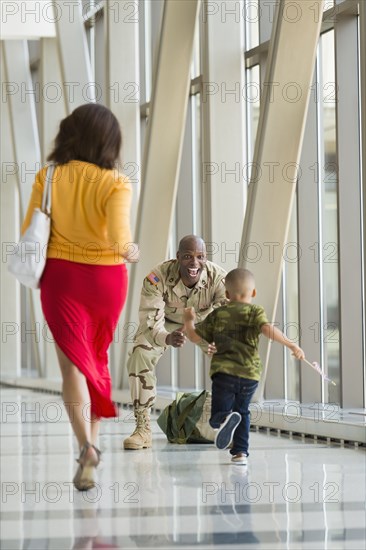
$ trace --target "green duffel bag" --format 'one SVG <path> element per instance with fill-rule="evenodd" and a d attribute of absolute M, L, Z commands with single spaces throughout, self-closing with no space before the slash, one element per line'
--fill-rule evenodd
<path fill-rule="evenodd" d="M 166 435 L 169 442 L 178 444 L 195 443 L 212 443 L 214 439 L 214 432 L 208 423 L 210 412 L 211 398 L 211 394 L 204 390 L 200 392 L 185 393 L 181 392 L 177 393 L 175 400 L 163 410 L 157 420 L 158 425 Z"/>

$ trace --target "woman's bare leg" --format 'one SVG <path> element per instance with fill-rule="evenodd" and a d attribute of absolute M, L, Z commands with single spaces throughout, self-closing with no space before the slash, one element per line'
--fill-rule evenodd
<path fill-rule="evenodd" d="M 96 415 L 92 414 L 91 431 L 91 438 L 90 440 L 92 444 L 99 448 L 98 439 L 100 427 L 100 418 L 95 416 Z"/>
<path fill-rule="evenodd" d="M 56 344 L 56 350 L 59 362 L 63 380 L 62 392 L 63 400 L 69 416 L 72 428 L 79 444 L 80 449 L 88 442 L 93 444 L 95 436 L 98 432 L 100 422 L 91 423 L 87 409 L 90 405 L 90 396 L 85 376 L 80 371 L 68 358 Z M 90 448 L 85 458 L 89 458 L 95 454 L 94 448 Z"/>

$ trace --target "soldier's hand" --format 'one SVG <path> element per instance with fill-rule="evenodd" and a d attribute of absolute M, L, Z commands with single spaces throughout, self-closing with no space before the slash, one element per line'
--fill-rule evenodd
<path fill-rule="evenodd" d="M 175 347 L 181 347 L 186 343 L 187 339 L 185 335 L 182 330 L 177 330 L 169 334 L 166 338 L 166 344 Z"/>

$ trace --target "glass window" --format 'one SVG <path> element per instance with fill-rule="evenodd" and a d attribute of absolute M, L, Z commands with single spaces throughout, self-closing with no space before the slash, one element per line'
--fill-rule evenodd
<path fill-rule="evenodd" d="M 247 139 L 247 161 L 249 165 L 252 162 L 254 153 L 255 142 L 259 120 L 260 106 L 260 65 L 256 65 L 246 71 L 247 80 L 246 85 L 247 123 L 248 130 Z M 248 174 L 248 179 L 250 178 L 250 174 Z"/>
<path fill-rule="evenodd" d="M 340 403 L 340 387 L 339 310 L 338 247 L 338 181 L 336 127 L 336 104 L 337 98 L 336 87 L 334 30 L 321 35 L 319 58 L 319 75 L 320 93 L 319 97 L 320 163 L 320 187 L 319 191 L 321 224 L 320 247 L 320 263 L 322 286 L 322 304 L 323 308 L 321 326 L 324 366 L 330 377 L 336 382 L 337 386 L 326 386 L 329 390 L 329 395 L 324 395 L 325 401 Z"/>
<path fill-rule="evenodd" d="M 193 197 L 193 234 L 200 235 L 202 234 L 202 219 L 201 196 L 202 191 L 201 178 L 201 162 L 202 158 L 201 137 L 201 96 L 199 93 L 191 96 L 192 137 L 192 175 Z"/>
<path fill-rule="evenodd" d="M 145 93 L 145 102 L 150 102 L 152 83 L 152 48 L 151 25 L 151 4 L 149 0 L 144 1 L 144 27 L 143 31 L 144 35 L 144 65 L 143 63 L 144 71 Z"/>
<path fill-rule="evenodd" d="M 287 244 L 283 252 L 284 261 L 283 276 L 284 316 L 284 327 L 283 331 L 288 338 L 299 345 L 301 337 L 299 319 L 298 286 L 298 263 L 300 251 L 298 245 L 297 201 L 295 195 L 289 229 Z M 285 399 L 299 401 L 300 399 L 300 379 L 299 362 L 294 357 L 289 349 L 284 348 L 285 356 Z"/>
<path fill-rule="evenodd" d="M 200 27 L 201 19 L 201 15 L 202 6 L 201 6 L 199 15 L 197 19 L 195 31 L 194 43 L 193 48 L 193 52 L 191 70 L 191 78 L 193 79 L 200 76 L 201 72 L 201 43 L 200 45 L 201 37 Z"/>
<path fill-rule="evenodd" d="M 145 0 L 145 2 L 142 2 L 139 7 L 139 52 L 140 60 L 139 58 L 140 74 L 140 100 L 142 104 L 144 104 L 150 101 L 152 80 L 152 58 L 151 35 L 151 6 L 149 0 Z"/>
<path fill-rule="evenodd" d="M 246 50 L 249 50 L 259 45 L 259 27 L 260 11 L 259 0 L 245 0 L 244 11 L 245 32 L 246 42 Z"/>
<path fill-rule="evenodd" d="M 324 6 L 323 10 L 325 11 L 333 7 L 334 5 L 334 0 L 325 0 L 324 2 Z"/>
<path fill-rule="evenodd" d="M 365 262 L 365 256 L 366 252 L 365 247 L 365 226 L 366 222 L 365 209 L 365 204 L 366 200 L 365 193 L 365 183 L 360 182 L 361 196 L 360 206 L 361 228 L 361 248 L 362 264 L 363 268 L 361 277 L 363 282 L 362 295 L 363 313 L 362 318 L 360 321 L 363 326 L 362 330 L 363 338 L 363 374 L 364 386 L 363 390 L 364 394 L 364 407 L 366 407 L 366 310 L 365 303 L 366 289 L 365 284 L 366 278 L 366 274 L 364 270 Z M 362 129 L 363 121 L 363 115 L 365 108 L 366 89 L 362 84 L 362 68 L 365 57 L 365 51 L 362 55 L 363 48 L 361 51 L 361 41 L 362 31 L 360 27 L 362 18 L 358 17 L 358 28 L 359 72 L 358 76 L 359 80 L 359 125 Z M 363 149 L 362 138 L 359 143 L 361 164 L 360 168 L 362 174 L 362 164 L 366 164 L 366 158 L 363 158 Z"/>

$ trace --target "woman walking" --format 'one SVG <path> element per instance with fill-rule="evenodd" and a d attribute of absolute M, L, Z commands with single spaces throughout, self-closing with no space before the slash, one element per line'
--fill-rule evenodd
<path fill-rule="evenodd" d="M 114 170 L 121 148 L 121 131 L 117 120 L 110 110 L 98 104 L 86 104 L 78 108 L 61 122 L 54 149 L 47 159 L 56 164 L 52 185 L 51 233 L 47 253 L 47 262 L 41 281 L 41 299 L 43 312 L 54 338 L 63 381 L 63 398 L 73 430 L 80 447 L 79 467 L 74 478 L 74 485 L 79 490 L 88 490 L 95 485 L 95 469 L 100 459 L 100 452 L 96 446 L 101 418 L 117 416 L 116 408 L 111 399 L 111 380 L 108 368 L 108 349 L 126 298 L 127 286 L 127 273 L 125 261 L 138 261 L 138 249 L 131 242 L 130 222 L 131 186 L 127 178 Z M 28 227 L 35 208 L 40 208 L 47 170 L 47 166 L 37 174 L 22 232 Z"/>

